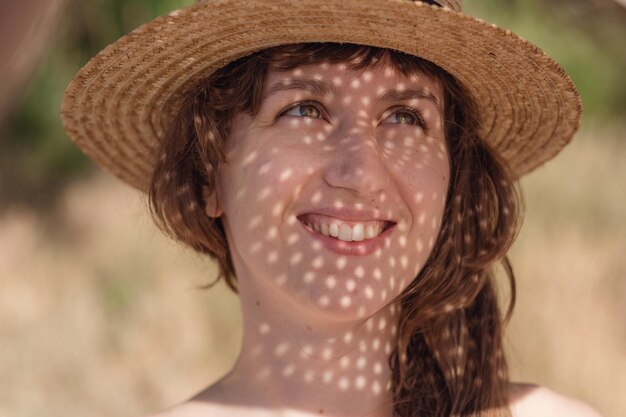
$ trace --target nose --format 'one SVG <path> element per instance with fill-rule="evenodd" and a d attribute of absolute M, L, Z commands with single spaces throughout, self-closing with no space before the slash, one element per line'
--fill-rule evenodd
<path fill-rule="evenodd" d="M 388 168 L 379 150 L 375 139 L 368 137 L 364 132 L 356 133 L 340 139 L 339 144 L 333 151 L 333 158 L 330 159 L 325 171 L 325 182 L 334 187 L 347 189 L 359 196 L 371 196 L 387 188 L 390 180 Z"/>

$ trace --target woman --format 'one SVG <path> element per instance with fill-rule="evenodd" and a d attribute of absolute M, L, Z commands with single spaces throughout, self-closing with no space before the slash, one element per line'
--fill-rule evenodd
<path fill-rule="evenodd" d="M 578 125 L 581 104 L 574 86 L 558 65 L 533 46 L 509 33 L 462 14 L 457 1 L 359 0 L 326 0 L 311 4 L 289 0 L 239 2 L 226 0 L 202 2 L 151 22 L 108 47 L 81 70 L 67 90 L 62 112 L 66 129 L 87 154 L 129 184 L 148 193 L 156 222 L 174 237 L 217 260 L 223 279 L 240 295 L 244 321 L 244 343 L 236 364 L 226 376 L 163 416 L 435 416 L 540 415 L 596 416 L 588 406 L 539 387 L 509 382 L 502 346 L 502 320 L 491 280 L 493 268 L 501 262 L 514 285 L 506 254 L 518 230 L 520 210 L 515 180 L 554 156 L 571 138 Z"/>

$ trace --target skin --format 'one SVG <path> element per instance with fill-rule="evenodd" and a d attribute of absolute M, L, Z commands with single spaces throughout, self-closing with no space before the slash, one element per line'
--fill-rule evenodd
<path fill-rule="evenodd" d="M 440 227 L 449 181 L 450 164 L 445 144 L 442 117 L 442 94 L 440 84 L 425 76 L 406 77 L 383 63 L 370 70 L 355 72 L 343 65 L 318 64 L 299 67 L 289 72 L 269 72 L 260 112 L 255 116 L 237 114 L 226 150 L 228 162 L 218 169 L 217 191 L 207 197 L 207 215 L 222 217 L 240 286 L 240 297 L 244 323 L 244 339 L 240 355 L 232 370 L 215 384 L 160 416 L 275 416 L 392 417 L 388 358 L 393 346 L 399 309 L 393 301 L 420 271 L 430 253 Z M 326 245 L 299 219 L 310 213 L 324 213 L 324 220 L 391 220 L 394 225 L 379 238 L 380 246 L 365 253 L 356 242 L 339 253 Z M 528 401 L 530 391 L 516 391 L 516 402 Z M 389 92 L 417 92 L 417 94 L 391 97 Z M 527 407 L 518 416 L 526 415 L 535 408 Z"/>

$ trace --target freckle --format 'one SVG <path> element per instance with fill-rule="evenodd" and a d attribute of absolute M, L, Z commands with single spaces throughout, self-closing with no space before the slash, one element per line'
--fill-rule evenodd
<path fill-rule="evenodd" d="M 258 301 L 256 301 L 256 306 L 260 306 L 260 302 Z"/>

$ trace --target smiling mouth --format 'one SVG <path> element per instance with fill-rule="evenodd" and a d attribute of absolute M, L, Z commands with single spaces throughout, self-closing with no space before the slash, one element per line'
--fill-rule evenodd
<path fill-rule="evenodd" d="M 298 218 L 304 225 L 313 231 L 328 237 L 347 242 L 358 242 L 370 240 L 378 236 L 388 229 L 395 225 L 393 221 L 381 220 L 357 221 L 353 222 L 317 214 L 306 214 L 298 217 Z"/>

